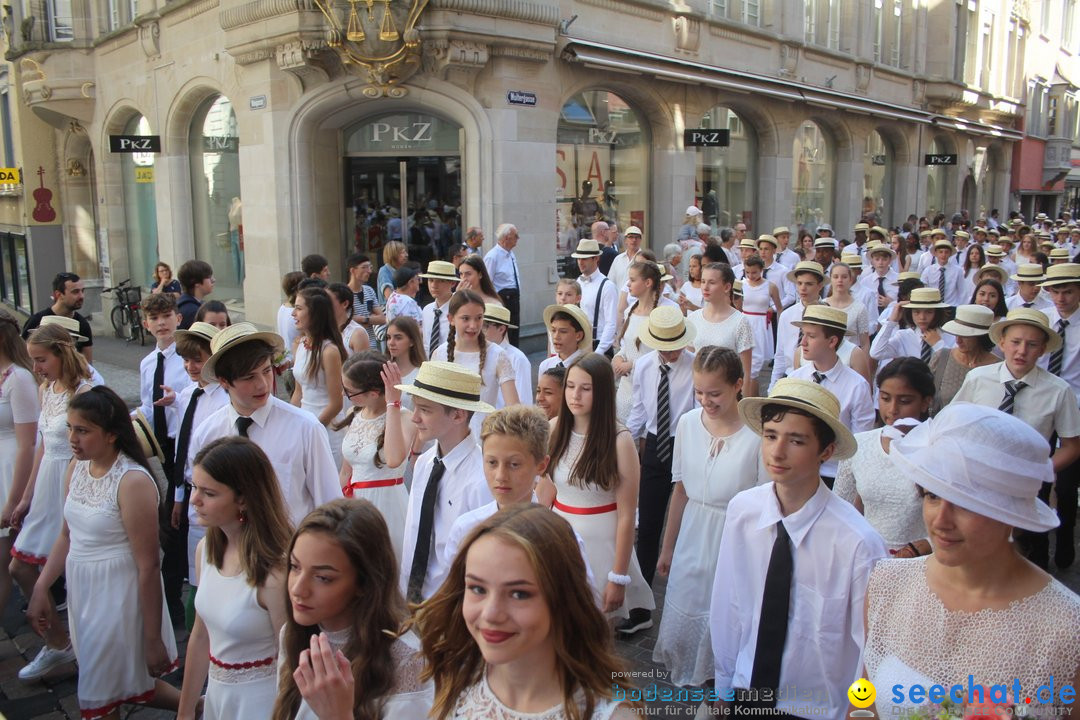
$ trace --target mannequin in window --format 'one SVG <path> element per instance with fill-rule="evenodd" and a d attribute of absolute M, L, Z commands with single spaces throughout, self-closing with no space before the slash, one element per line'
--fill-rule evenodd
<path fill-rule="evenodd" d="M 716 189 L 714 188 L 709 188 L 702 201 L 703 222 L 715 228 L 717 226 L 717 222 L 719 211 L 719 206 Z"/>
<path fill-rule="evenodd" d="M 228 212 L 229 238 L 234 268 L 238 284 L 242 284 L 244 279 L 244 255 L 242 221 L 242 203 L 240 197 L 233 197 Z"/>
<path fill-rule="evenodd" d="M 618 222 L 618 213 L 619 201 L 616 195 L 615 188 L 615 184 L 613 180 L 607 180 L 604 185 L 603 208 L 603 220 L 609 224 Z"/>
<path fill-rule="evenodd" d="M 580 232 L 582 231 L 594 222 L 599 211 L 599 206 L 596 200 L 592 197 L 593 185 L 591 181 L 587 180 L 581 182 L 581 195 L 573 202 L 571 211 L 577 223 Z"/>

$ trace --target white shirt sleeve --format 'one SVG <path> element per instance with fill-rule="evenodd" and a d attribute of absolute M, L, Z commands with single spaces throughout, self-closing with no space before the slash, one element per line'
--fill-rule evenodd
<path fill-rule="evenodd" d="M 617 304 L 618 293 L 614 284 L 609 281 L 599 291 L 600 297 L 596 298 L 600 306 L 600 316 L 598 321 L 599 329 L 599 343 L 596 351 L 602 354 L 612 347 L 614 341 L 616 326 Z"/>

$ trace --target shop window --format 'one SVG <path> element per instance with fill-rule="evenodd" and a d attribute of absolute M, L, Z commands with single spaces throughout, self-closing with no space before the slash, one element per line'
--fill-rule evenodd
<path fill-rule="evenodd" d="M 863 154 L 863 187 L 861 216 L 875 215 L 882 226 L 889 222 L 890 200 L 892 192 L 892 156 L 889 148 L 878 131 L 873 131 L 867 138 Z"/>
<path fill-rule="evenodd" d="M 151 153 L 125 153 L 120 155 L 127 239 L 128 271 L 134 284 L 149 288 L 152 283 L 153 271 L 159 255 L 156 217 L 155 180 L 155 155 Z M 150 125 L 145 117 L 137 115 L 128 122 L 124 129 L 124 135 L 151 136 Z M 178 268 L 173 267 L 174 277 Z"/>
<path fill-rule="evenodd" d="M 813 233 L 821 223 L 832 223 L 835 164 L 829 138 L 815 122 L 807 120 L 797 130 L 793 144 L 793 187 L 794 223 Z"/>
<path fill-rule="evenodd" d="M 557 256 L 568 256 L 580 238 L 588 237 L 591 224 L 597 220 L 617 222 L 621 231 L 634 224 L 646 233 L 645 242 L 650 245 L 645 210 L 647 206 L 647 149 L 649 145 L 644 121 L 638 112 L 618 95 L 602 90 L 590 90 L 573 96 L 563 106 L 558 124 L 556 154 L 556 190 Z"/>
<path fill-rule="evenodd" d="M 725 147 L 696 147 L 696 165 L 695 202 L 703 211 L 705 222 L 713 226 L 714 230 L 720 227 L 730 227 L 741 220 L 750 228 L 753 224 L 753 201 L 756 194 L 756 140 L 751 129 L 736 113 L 725 107 L 717 106 L 703 116 L 700 127 L 704 129 L 729 131 L 729 144 Z"/>
<path fill-rule="evenodd" d="M 926 217 L 931 220 L 936 214 L 944 212 L 946 207 L 948 186 L 954 181 L 957 165 L 932 165 L 927 168 L 926 209 Z M 957 152 L 949 145 L 936 137 L 931 143 L 928 151 L 930 155 L 951 154 Z"/>
<path fill-rule="evenodd" d="M 4 232 L 0 234 L 0 297 L 4 302 L 28 313 L 32 311 L 28 253 L 25 235 Z"/>
<path fill-rule="evenodd" d="M 244 258 L 240 190 L 240 176 L 238 155 L 239 141 L 236 117 L 229 99 L 219 95 L 207 99 L 195 113 L 189 132 L 189 153 L 191 165 L 193 213 L 196 257 L 210 263 L 215 271 L 216 284 L 214 294 L 217 300 L 242 298 L 242 284 L 244 276 Z"/>

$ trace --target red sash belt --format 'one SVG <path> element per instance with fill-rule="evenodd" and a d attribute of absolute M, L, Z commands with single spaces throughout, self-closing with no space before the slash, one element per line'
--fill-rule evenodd
<path fill-rule="evenodd" d="M 744 315 L 753 316 L 757 316 L 768 317 L 770 313 L 766 312 L 762 313 L 746 311 L 742 311 Z"/>
<path fill-rule="evenodd" d="M 553 504 L 553 507 L 567 513 L 582 515 L 593 515 L 609 513 L 617 510 L 617 504 L 613 503 L 606 505 L 590 507 L 585 508 L 568 506 L 560 502 L 556 499 Z"/>
<path fill-rule="evenodd" d="M 362 481 L 352 482 L 342 490 L 345 497 L 353 497 L 355 490 L 371 489 L 375 488 L 388 487 L 404 484 L 404 477 L 400 477 L 390 479 L 371 481 Z"/>
<path fill-rule="evenodd" d="M 268 666 L 275 662 L 276 657 L 269 657 L 258 660 L 242 662 L 243 663 L 228 663 L 220 661 L 212 655 L 208 655 L 212 664 L 227 670 L 237 670 Z"/>

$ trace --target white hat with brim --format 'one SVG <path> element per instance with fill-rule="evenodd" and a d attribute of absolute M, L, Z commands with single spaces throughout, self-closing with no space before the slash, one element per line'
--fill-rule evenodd
<path fill-rule="evenodd" d="M 571 254 L 571 257 L 577 259 L 585 259 L 599 257 L 602 253 L 598 243 L 595 239 L 582 239 L 579 243 L 575 252 Z"/>
<path fill-rule="evenodd" d="M 835 450 L 831 459 L 840 460 L 847 459 L 854 455 L 857 449 L 857 443 L 851 432 L 839 419 L 840 407 L 837 397 L 820 385 L 809 381 L 790 378 L 782 378 L 776 382 L 768 397 L 751 397 L 742 399 L 738 406 L 740 417 L 759 436 L 762 432 L 761 412 L 764 406 L 773 404 L 797 409 L 810 414 L 826 423 L 836 433 Z"/>
<path fill-rule="evenodd" d="M 688 323 L 678 308 L 671 306 L 660 306 L 651 311 L 647 321 L 641 324 L 637 334 L 642 343 L 653 349 L 661 351 L 669 351 L 680 350 L 692 344 L 696 334 L 696 329 L 694 325 Z"/>
<path fill-rule="evenodd" d="M 785 226 L 781 226 L 773 229 L 771 234 L 775 237 L 786 234 L 790 236 L 791 232 L 789 228 Z"/>
<path fill-rule="evenodd" d="M 1039 285 L 1043 288 L 1072 283 L 1080 283 L 1080 264 L 1072 263 L 1064 263 L 1050 266 L 1046 269 L 1045 280 Z"/>
<path fill-rule="evenodd" d="M 284 351 L 284 341 L 277 333 L 265 331 L 259 331 L 252 323 L 240 322 L 227 327 L 216 334 L 211 341 L 211 355 L 204 364 L 201 373 L 202 379 L 206 382 L 214 382 L 218 380 L 215 374 L 216 364 L 224 354 L 248 342 L 261 341 L 271 346 L 276 354 Z"/>
<path fill-rule="evenodd" d="M 425 272 L 418 276 L 425 279 L 440 280 L 447 280 L 455 282 L 459 280 L 456 269 L 452 262 L 434 260 L 429 263 Z"/>
<path fill-rule="evenodd" d="M 1000 344 L 1005 331 L 1010 327 L 1016 325 L 1025 325 L 1037 328 L 1043 331 L 1047 337 L 1046 353 L 1052 353 L 1061 348 L 1062 344 L 1062 337 L 1049 325 L 1049 320 L 1043 312 L 1030 308 L 1019 307 L 1009 311 L 1005 318 L 996 322 L 991 326 L 990 333 L 991 340 L 996 344 Z"/>
<path fill-rule="evenodd" d="M 1009 278 L 1018 282 L 1036 282 L 1040 283 L 1047 280 L 1043 266 L 1039 263 L 1025 263 L 1018 266 L 1016 273 Z M 1080 275 L 1076 281 L 1080 283 Z"/>
<path fill-rule="evenodd" d="M 203 321 L 198 321 L 193 323 L 187 330 L 177 330 L 174 336 L 178 339 L 186 337 L 191 337 L 198 340 L 212 343 L 213 339 L 219 332 L 219 328 Z"/>
<path fill-rule="evenodd" d="M 872 228 L 869 224 L 864 222 L 860 222 L 855 224 L 853 228 L 853 232 L 867 232 Z"/>
<path fill-rule="evenodd" d="M 733 295 L 738 296 L 743 296 L 743 292 L 742 281 L 738 279 L 733 281 L 732 287 L 732 291 Z"/>
<path fill-rule="evenodd" d="M 775 248 L 779 248 L 779 242 L 773 235 L 769 234 L 761 234 L 757 239 L 758 246 L 763 242 L 769 243 Z"/>
<path fill-rule="evenodd" d="M 75 318 L 58 315 L 45 315 L 40 320 L 39 327 L 51 325 L 56 325 L 61 327 L 66 330 L 74 341 L 79 342 L 86 342 L 88 338 L 79 333 L 80 327 L 79 321 Z"/>
<path fill-rule="evenodd" d="M 147 458 L 157 457 L 160 462 L 164 463 L 164 454 L 153 432 L 152 425 L 147 419 L 141 409 L 137 409 L 132 421 L 136 436 Z"/>
<path fill-rule="evenodd" d="M 808 273 L 816 275 L 820 280 L 824 281 L 825 277 L 824 270 L 820 263 L 813 261 L 801 261 L 786 275 L 787 279 L 794 282 L 798 274 Z"/>
<path fill-rule="evenodd" d="M 583 338 L 578 344 L 578 349 L 584 352 L 592 351 L 592 329 L 591 324 L 587 316 L 580 306 L 571 304 L 554 304 L 546 307 L 543 312 L 543 321 L 550 332 L 553 319 L 556 314 L 562 313 L 572 318 L 580 327 L 583 332 Z"/>
<path fill-rule="evenodd" d="M 869 248 L 868 253 L 871 258 L 877 254 L 888 254 L 891 258 L 895 258 L 897 254 L 888 244 L 881 243 Z"/>
<path fill-rule="evenodd" d="M 450 407 L 467 411 L 487 413 L 493 412 L 494 408 L 481 400 L 482 381 L 480 375 L 471 371 L 456 363 L 437 361 L 426 361 L 421 366 L 412 384 L 403 384 L 394 386 L 405 393 Z"/>
<path fill-rule="evenodd" d="M 928 421 L 918 425 L 903 437 L 892 439 L 888 455 L 903 475 L 922 489 L 968 511 L 1014 527 L 1036 532 L 1045 532 L 1060 525 L 1056 513 L 1037 497 L 1040 488 L 1054 479 L 1053 466 L 1047 452 L 1046 441 L 1034 428 L 1018 418 L 991 407 L 962 402 L 952 402 Z"/>
<path fill-rule="evenodd" d="M 898 274 L 897 280 L 890 284 L 897 286 L 902 282 L 912 280 L 921 281 L 921 274 L 915 271 L 905 271 Z"/>
<path fill-rule="evenodd" d="M 949 308 L 951 306 L 943 302 L 940 291 L 936 288 L 930 288 L 924 287 L 911 290 L 910 298 L 905 308 L 908 309 L 928 309 Z"/>
<path fill-rule="evenodd" d="M 999 244 L 991 244 L 986 246 L 985 251 L 986 257 L 1005 257 L 1006 254 L 1003 249 Z"/>
<path fill-rule="evenodd" d="M 689 206 L 684 214 L 691 216 L 704 215 L 701 209 L 695 206 Z"/>
<path fill-rule="evenodd" d="M 947 239 L 948 238 L 944 238 L 934 242 L 933 247 L 934 252 L 938 249 L 948 249 L 950 252 L 955 253 L 956 249 L 952 242 Z"/>
<path fill-rule="evenodd" d="M 987 272 L 992 272 L 998 276 L 998 280 L 1003 287 L 1009 280 L 1009 275 L 1007 270 L 1002 266 L 991 263 L 987 263 L 980 268 L 976 277 L 980 277 Z"/>
<path fill-rule="evenodd" d="M 503 325 L 509 328 L 517 328 L 518 326 L 511 323 L 511 315 L 509 310 L 502 305 L 491 303 L 486 303 L 483 318 L 484 321 Z"/>
<path fill-rule="evenodd" d="M 791 322 L 792 326 L 800 327 L 814 325 L 841 331 L 846 335 L 854 334 L 849 328 L 847 321 L 848 317 L 846 312 L 828 305 L 819 304 L 806 306 L 801 320 Z"/>
<path fill-rule="evenodd" d="M 642 232 L 640 228 L 636 226 L 631 226 L 626 229 L 623 236 L 636 235 L 640 237 L 642 236 Z"/>
<path fill-rule="evenodd" d="M 1067 263 L 1071 260 L 1069 251 L 1065 248 L 1053 248 L 1049 254 L 1049 260 L 1053 263 Z"/>
<path fill-rule="evenodd" d="M 957 306 L 955 318 L 943 324 L 941 330 L 954 336 L 969 337 L 975 337 L 988 335 L 995 318 L 993 310 L 981 305 L 970 304 Z"/>
<path fill-rule="evenodd" d="M 868 234 L 875 233 L 879 235 L 884 239 L 889 239 L 889 232 L 887 228 L 880 226 L 874 226 L 869 229 Z"/>
<path fill-rule="evenodd" d="M 835 238 L 827 237 L 817 238 L 814 242 L 814 249 L 830 249 L 834 250 L 838 249 L 838 242 Z"/>
<path fill-rule="evenodd" d="M 741 249 L 749 249 L 757 251 L 757 243 L 751 238 L 743 238 L 740 242 L 738 247 Z"/>

